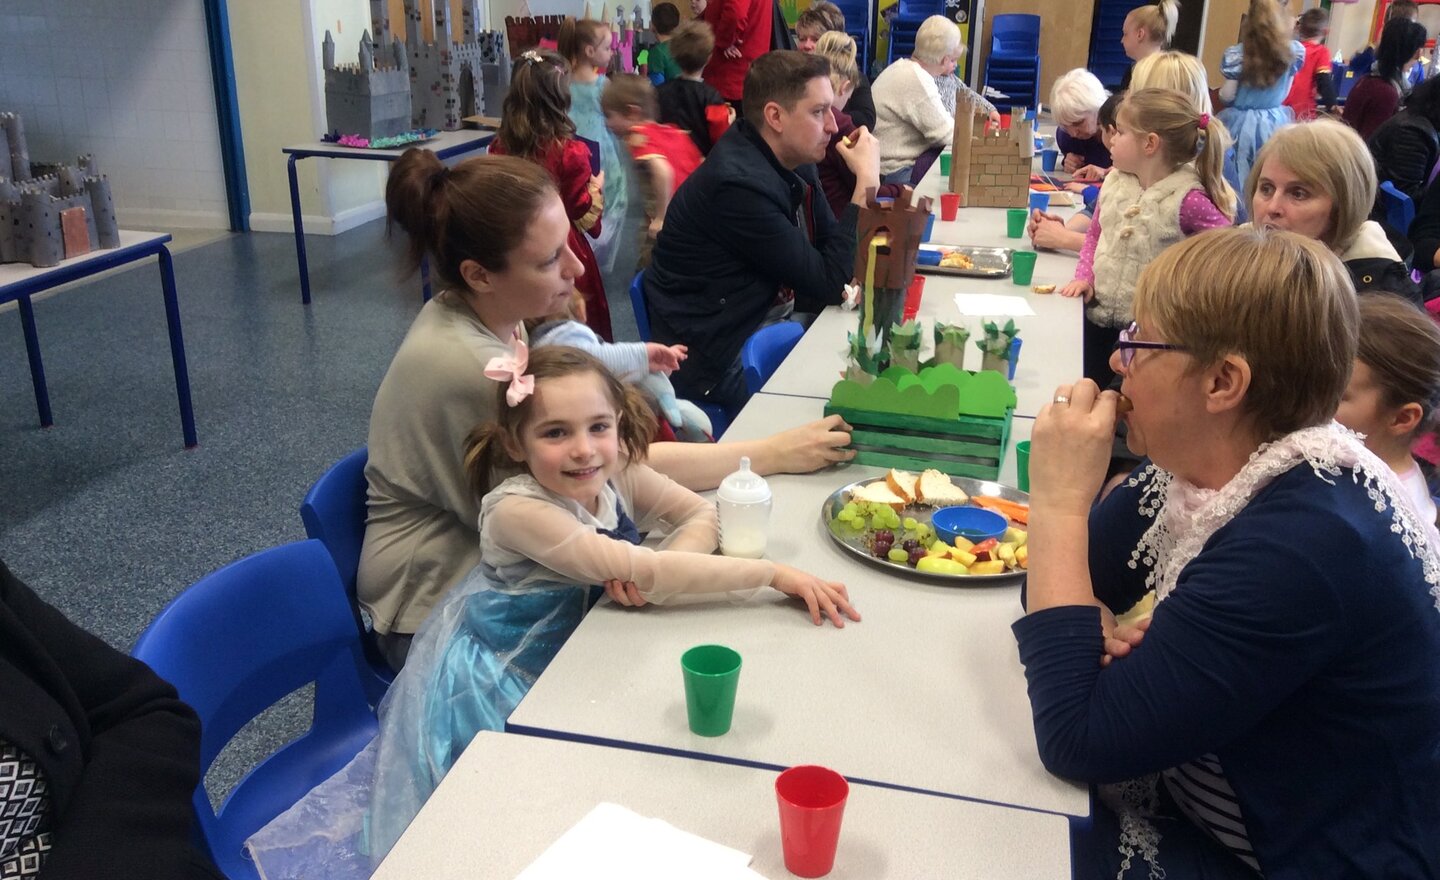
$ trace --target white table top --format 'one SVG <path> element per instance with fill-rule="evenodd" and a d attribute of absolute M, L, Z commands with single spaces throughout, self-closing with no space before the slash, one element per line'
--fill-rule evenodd
<path fill-rule="evenodd" d="M 768 557 L 845 584 L 864 619 L 840 629 L 814 626 L 798 605 L 769 589 L 747 602 L 627 609 L 604 604 L 593 609 L 510 718 L 510 727 L 752 762 L 777 767 L 819 762 L 855 779 L 1077 816 L 1089 816 L 1087 789 L 1049 774 L 1039 761 L 1026 685 L 1010 626 L 1021 614 L 1018 586 L 955 587 L 914 580 L 865 564 L 832 544 L 819 513 L 830 492 L 853 481 L 884 475 L 884 469 L 848 465 L 813 474 L 769 477 L 775 499 Z M 722 738 L 696 737 L 687 726 L 678 657 L 692 645 L 718 641 L 734 648 L 745 658 L 733 728 Z M 823 401 L 758 394 L 731 427 L 736 439 L 769 434 L 819 416 Z M 1028 420 L 1015 420 L 1028 436 Z"/>
<path fill-rule="evenodd" d="M 281 152 L 298 154 L 304 156 L 318 156 L 330 158 L 349 158 L 385 161 L 395 161 L 409 148 L 418 147 L 433 151 L 443 158 L 456 152 L 466 152 L 465 147 L 477 141 L 493 137 L 495 132 L 470 129 L 462 129 L 455 131 L 441 131 L 434 139 L 391 149 L 374 149 L 342 146 L 336 143 L 317 141 L 283 147 Z"/>
<path fill-rule="evenodd" d="M 598 803 L 607 800 L 754 856 L 751 868 L 765 877 L 788 878 L 781 852 L 773 771 L 541 738 L 481 732 L 454 766 L 375 874 L 376 880 L 419 877 L 510 880 Z M 1062 817 L 862 785 L 851 785 L 832 878 L 921 878 L 1070 877 L 1068 825 Z"/>
<path fill-rule="evenodd" d="M 987 279 L 928 274 L 919 315 L 926 327 L 922 338 L 929 341 L 935 319 L 969 325 L 973 339 L 979 337 L 982 318 L 961 316 L 954 302 L 955 293 L 981 293 L 1024 297 L 1037 315 L 1015 319 L 1023 341 L 1014 384 L 1018 395 L 1017 415 L 1036 416 L 1058 386 L 1075 381 L 1082 373 L 1082 301 L 1032 292 L 1030 286 L 1017 286 L 1009 279 Z M 832 307 L 826 309 L 767 383 L 766 392 L 827 399 L 845 366 L 847 334 L 858 328 L 859 314 Z M 937 219 L 931 241 L 937 244 L 1030 249 L 1029 239 L 1007 239 L 1005 210 L 996 208 L 962 208 L 952 223 Z M 1031 284 L 1065 284 L 1072 280 L 1077 260 L 1073 255 L 1040 251 Z M 938 198 L 941 183 L 937 171 L 927 175 L 918 192 Z M 979 369 L 981 353 L 971 342 L 967 352 L 966 369 Z"/>
<path fill-rule="evenodd" d="M 0 294 L 12 285 L 40 278 L 48 274 L 68 273 L 87 264 L 104 261 L 127 262 L 133 258 L 132 253 L 137 248 L 162 244 L 171 240 L 170 233 L 120 230 L 120 247 L 109 249 L 95 249 L 84 255 L 64 260 L 54 267 L 38 268 L 26 263 L 14 263 L 0 264 Z"/>

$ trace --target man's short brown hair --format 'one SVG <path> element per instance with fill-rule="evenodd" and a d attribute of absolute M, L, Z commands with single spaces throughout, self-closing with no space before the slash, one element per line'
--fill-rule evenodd
<path fill-rule="evenodd" d="M 700 73 L 708 63 L 714 50 L 715 41 L 712 28 L 708 23 L 697 19 L 682 24 L 674 32 L 668 44 L 672 58 L 683 73 L 692 76 Z"/>
<path fill-rule="evenodd" d="M 817 78 L 828 80 L 831 71 L 828 59 L 791 50 L 778 50 L 762 55 L 752 63 L 744 81 L 743 108 L 746 120 L 758 129 L 764 129 L 764 109 L 768 103 L 776 103 L 786 110 L 791 110 L 804 95 L 810 81 Z"/>

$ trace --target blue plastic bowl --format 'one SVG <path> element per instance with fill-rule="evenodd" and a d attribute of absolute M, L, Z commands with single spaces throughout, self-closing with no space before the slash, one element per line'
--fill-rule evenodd
<path fill-rule="evenodd" d="M 1008 526 L 1008 520 L 1002 515 L 994 511 L 972 506 L 954 506 L 937 509 L 932 516 L 932 524 L 938 536 L 948 543 L 953 543 L 957 537 L 963 537 L 973 543 L 978 543 L 991 538 L 999 539 L 1003 537 Z"/>

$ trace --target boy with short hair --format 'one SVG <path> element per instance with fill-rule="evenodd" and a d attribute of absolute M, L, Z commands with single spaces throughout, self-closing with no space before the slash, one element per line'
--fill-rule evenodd
<path fill-rule="evenodd" d="M 1329 29 L 1329 14 L 1324 9 L 1312 8 L 1301 14 L 1296 25 L 1296 35 L 1306 50 L 1304 62 L 1294 78 L 1284 104 L 1291 108 L 1297 121 L 1310 121 L 1317 113 L 1316 93 L 1327 112 L 1333 109 L 1337 99 L 1335 86 L 1331 74 L 1331 57 L 1325 42 Z"/>
<path fill-rule="evenodd" d="M 656 90 L 659 121 L 687 131 L 699 152 L 705 156 L 734 119 L 734 113 L 718 90 L 700 79 L 714 49 L 714 34 L 709 24 L 696 20 L 677 27 L 669 43 L 669 50 L 681 73 L 679 78 L 667 81 Z"/>
<path fill-rule="evenodd" d="M 682 73 L 671 54 L 669 42 L 680 23 L 679 9 L 671 3 L 664 2 L 654 5 L 651 15 L 651 28 L 658 42 L 648 50 L 648 72 L 653 82 L 657 85 L 679 77 Z"/>

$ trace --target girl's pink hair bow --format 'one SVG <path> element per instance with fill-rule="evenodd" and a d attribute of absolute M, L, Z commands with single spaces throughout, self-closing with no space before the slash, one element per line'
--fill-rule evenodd
<path fill-rule="evenodd" d="M 493 358 L 489 361 L 484 371 L 486 377 L 500 382 L 509 381 L 509 385 L 506 391 L 506 401 L 511 407 L 516 406 L 534 392 L 535 376 L 524 373 L 528 367 L 528 346 L 517 336 L 514 341 L 514 353 L 509 356 L 501 356 Z"/>

